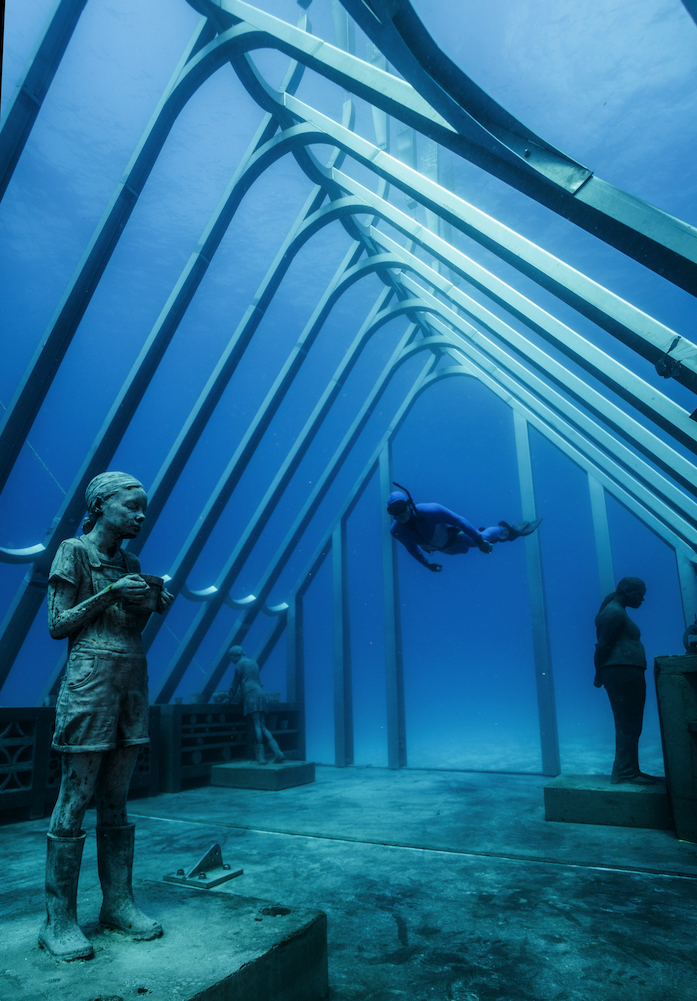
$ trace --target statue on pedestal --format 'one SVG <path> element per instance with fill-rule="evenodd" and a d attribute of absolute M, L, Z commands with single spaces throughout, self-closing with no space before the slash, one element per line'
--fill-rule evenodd
<path fill-rule="evenodd" d="M 611 779 L 612 784 L 627 783 L 646 785 L 658 783 L 659 779 L 641 772 L 638 759 L 638 743 L 642 728 L 646 691 L 645 675 L 646 659 L 644 648 L 640 640 L 640 630 L 626 612 L 626 607 L 639 608 L 645 598 L 646 586 L 640 578 L 626 577 L 619 581 L 616 590 L 605 598 L 595 619 L 597 638 L 594 660 L 596 672 L 594 685 L 606 688 L 614 716 L 616 735 L 616 750 Z"/>
<path fill-rule="evenodd" d="M 228 701 L 233 703 L 239 689 L 243 697 L 243 712 L 246 717 L 251 715 L 255 733 L 254 753 L 257 763 L 264 765 L 266 761 L 264 747 L 265 739 L 273 754 L 273 763 L 280 763 L 286 759 L 271 733 L 265 725 L 265 717 L 267 710 L 267 701 L 259 676 L 260 669 L 257 662 L 245 656 L 244 651 L 240 646 L 232 646 L 228 652 L 229 659 L 235 664 L 235 673 L 228 695 Z"/>
<path fill-rule="evenodd" d="M 131 891 L 135 826 L 127 822 L 126 800 L 139 748 L 148 742 L 148 688 L 147 665 L 141 634 L 152 610 L 163 612 L 174 599 L 162 586 L 162 578 L 143 578 L 137 557 L 119 548 L 123 539 L 135 538 L 145 517 L 147 498 L 143 485 L 130 475 L 109 471 L 92 479 L 86 491 L 87 516 L 81 537 L 63 541 L 50 568 L 48 596 L 49 631 L 54 640 L 68 638 L 68 662 L 57 702 L 53 747 L 62 754 L 62 782 L 49 827 L 46 878 L 47 919 L 39 935 L 39 945 L 60 960 L 91 959 L 94 949 L 77 924 L 77 888 L 85 837 L 82 825 L 85 811 L 94 793 L 96 799 L 98 868 L 104 898 L 99 920 L 104 925 L 142 941 L 162 936 L 162 926 L 138 910 Z"/>

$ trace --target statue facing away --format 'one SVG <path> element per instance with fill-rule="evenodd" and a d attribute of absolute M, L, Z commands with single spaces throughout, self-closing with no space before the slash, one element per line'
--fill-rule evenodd
<path fill-rule="evenodd" d="M 85 835 L 81 829 L 85 811 L 94 793 L 96 799 L 98 868 L 103 895 L 100 923 L 142 941 L 162 936 L 162 927 L 137 909 L 132 896 L 134 825 L 127 823 L 126 800 L 140 745 L 148 743 L 148 681 L 146 660 L 141 635 L 151 610 L 163 611 L 173 602 L 172 594 L 141 576 L 138 558 L 120 548 L 122 540 L 136 537 L 146 514 L 147 496 L 140 482 L 125 473 L 109 472 L 93 478 L 86 491 L 87 518 L 83 525 L 84 536 L 63 541 L 51 566 L 48 597 L 49 630 L 53 639 L 69 638 L 68 662 L 57 703 L 53 747 L 62 754 L 62 782 L 48 832 L 46 883 L 47 919 L 39 935 L 39 945 L 57 958 L 67 961 L 94 956 L 94 949 L 77 924 L 77 888 Z"/>
<path fill-rule="evenodd" d="M 246 717 L 251 715 L 255 733 L 254 751 L 256 760 L 259 764 L 266 764 L 264 740 L 268 743 L 273 755 L 272 763 L 280 763 L 286 759 L 277 743 L 265 725 L 265 716 L 267 709 L 267 701 L 259 676 L 260 669 L 257 662 L 245 656 L 244 651 L 240 646 L 232 646 L 228 652 L 228 656 L 235 665 L 235 672 L 228 696 L 230 702 L 234 701 L 238 691 L 241 691 L 243 698 L 243 712 Z"/>
<path fill-rule="evenodd" d="M 625 783 L 647 785 L 658 783 L 659 779 L 641 772 L 638 759 L 638 743 L 642 728 L 646 691 L 645 675 L 646 659 L 644 648 L 640 640 L 640 630 L 626 612 L 626 607 L 639 608 L 645 598 L 646 586 L 640 578 L 626 577 L 619 581 L 615 592 L 605 598 L 595 619 L 597 638 L 594 660 L 596 672 L 595 687 L 605 686 L 614 716 L 616 736 L 616 750 L 611 779 L 612 784 Z"/>

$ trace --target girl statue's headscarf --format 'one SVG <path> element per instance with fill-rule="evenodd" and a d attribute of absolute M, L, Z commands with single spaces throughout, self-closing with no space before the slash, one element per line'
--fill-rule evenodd
<path fill-rule="evenodd" d="M 142 484 L 133 476 L 118 471 L 110 471 L 98 475 L 91 480 L 86 489 L 85 501 L 88 514 L 82 525 L 83 533 L 87 534 L 94 528 L 99 516 L 96 506 L 98 500 L 104 501 L 115 494 L 121 488 L 139 488 L 144 489 Z"/>

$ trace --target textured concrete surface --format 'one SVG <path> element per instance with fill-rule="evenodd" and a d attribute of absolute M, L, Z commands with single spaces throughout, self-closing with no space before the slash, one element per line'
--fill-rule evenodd
<path fill-rule="evenodd" d="M 269 796 L 267 792 L 210 787 L 131 803 L 130 815 L 137 825 L 137 866 L 140 877 L 153 879 L 196 860 L 217 840 L 227 863 L 244 866 L 245 874 L 211 893 L 236 894 L 280 901 L 292 908 L 322 909 L 328 918 L 330 1000 L 335 1001 L 655 1001 L 690 1001 L 697 993 L 697 846 L 680 843 L 671 832 L 544 822 L 543 777 L 317 768 L 317 782 Z M 38 895 L 46 821 L 0 828 L 0 851 L 10 847 L 9 871 L 19 873 L 2 887 L 8 911 L 23 887 Z M 85 864 L 85 913 L 97 912 L 98 890 L 93 856 Z"/>
<path fill-rule="evenodd" d="M 546 783 L 544 790 L 545 819 L 549 821 L 664 830 L 674 830 L 665 781 L 649 786 L 641 786 L 628 783 L 611 784 L 610 776 L 588 775 L 562 775 Z"/>
<path fill-rule="evenodd" d="M 258 789 L 275 791 L 315 782 L 315 762 L 299 761 L 286 761 L 276 764 L 270 762 L 265 765 L 245 760 L 221 765 L 214 765 L 211 770 L 211 785 L 235 788 Z"/>
<path fill-rule="evenodd" d="M 319 1001 L 326 996 L 327 977 L 326 918 L 322 912 L 287 907 L 262 900 L 204 890 L 181 888 L 160 881 L 139 880 L 135 888 L 139 903 L 166 929 L 163 937 L 152 942 L 134 942 L 122 934 L 101 928 L 96 918 L 101 900 L 98 888 L 87 872 L 87 891 L 80 894 L 79 919 L 96 952 L 93 960 L 60 963 L 38 948 L 36 941 L 43 905 L 41 887 L 34 882 L 15 901 L 10 915 L 4 915 L 0 976 L 0 997 L 5 1001 L 117 1001 L 146 996 L 153 1001 L 266 1001 L 271 997 L 281 997 L 286 1001 Z"/>

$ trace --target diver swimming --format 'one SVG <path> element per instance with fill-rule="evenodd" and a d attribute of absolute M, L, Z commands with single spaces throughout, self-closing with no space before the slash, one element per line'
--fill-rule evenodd
<path fill-rule="evenodd" d="M 415 504 L 408 490 L 395 482 L 397 489 L 388 496 L 387 511 L 394 519 L 390 528 L 391 535 L 400 542 L 415 559 L 432 572 L 442 572 L 442 564 L 430 562 L 423 553 L 441 552 L 446 555 L 466 554 L 471 548 L 476 547 L 485 554 L 491 554 L 494 543 L 509 541 L 532 534 L 538 527 L 542 519 L 519 522 L 513 525 L 501 520 L 497 526 L 476 529 L 469 521 L 458 514 L 436 503 Z"/>

